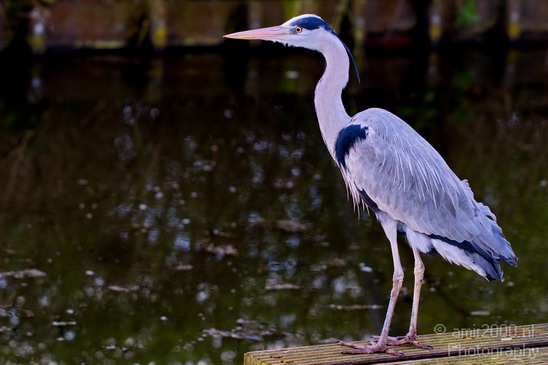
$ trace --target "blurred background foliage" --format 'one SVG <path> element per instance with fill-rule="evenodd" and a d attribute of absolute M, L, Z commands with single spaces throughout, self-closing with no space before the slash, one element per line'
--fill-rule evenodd
<path fill-rule="evenodd" d="M 319 13 L 358 50 L 364 45 L 400 46 L 411 43 L 444 44 L 458 42 L 475 42 L 493 39 L 500 43 L 545 43 L 548 39 L 548 4 L 541 0 L 427 0 L 344 0 L 336 1 L 286 0 L 264 2 L 249 0 L 227 0 L 222 2 L 210 0 L 126 0 L 108 1 L 90 0 L 86 1 L 54 0 L 1 0 L 0 5 L 0 49 L 18 49 L 24 42 L 36 54 L 62 50 L 100 50 L 125 49 L 136 55 L 147 55 L 172 47 L 218 45 L 226 32 L 280 23 L 300 13 Z"/>

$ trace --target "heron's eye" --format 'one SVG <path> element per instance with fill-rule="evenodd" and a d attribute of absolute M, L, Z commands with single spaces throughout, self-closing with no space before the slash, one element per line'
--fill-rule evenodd
<path fill-rule="evenodd" d="M 300 33 L 303 31 L 303 28 L 299 26 L 295 27 L 295 33 L 299 34 Z"/>

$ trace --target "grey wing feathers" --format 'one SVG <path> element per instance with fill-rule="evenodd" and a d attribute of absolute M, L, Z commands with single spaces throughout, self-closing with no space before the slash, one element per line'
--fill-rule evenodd
<path fill-rule="evenodd" d="M 367 137 L 356 141 L 344 156 L 345 167 L 340 169 L 355 203 L 360 204 L 360 191 L 365 192 L 379 209 L 394 219 L 401 222 L 414 231 L 430 237 L 439 238 L 460 244 L 464 242 L 471 245 L 473 250 L 487 259 L 501 259 L 511 264 L 516 264 L 516 258 L 509 243 L 496 223 L 496 218 L 487 206 L 475 201 L 468 183 L 459 179 L 433 147 L 402 120 L 386 110 L 373 108 L 358 114 L 352 119 L 350 125 L 360 125 L 367 128 Z"/>

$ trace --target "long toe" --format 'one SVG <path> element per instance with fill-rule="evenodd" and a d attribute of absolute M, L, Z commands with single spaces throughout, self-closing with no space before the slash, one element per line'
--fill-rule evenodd
<path fill-rule="evenodd" d="M 429 344 L 421 343 L 417 340 L 416 336 L 406 335 L 407 336 L 393 337 L 389 337 L 387 343 L 388 346 L 399 346 L 407 344 L 409 344 L 419 348 L 430 350 L 434 348 Z"/>
<path fill-rule="evenodd" d="M 422 343 L 417 340 L 411 340 L 413 341 L 408 342 L 416 347 L 428 350 L 432 350 L 433 348 L 433 346 L 429 344 L 425 343 Z"/>
<path fill-rule="evenodd" d="M 381 353 L 385 353 L 390 354 L 396 356 L 405 356 L 405 354 L 399 351 L 387 348 L 386 346 L 382 346 L 377 343 L 370 345 L 360 345 L 348 342 L 340 341 L 339 343 L 340 345 L 352 348 L 352 350 L 345 350 L 341 352 L 344 354 L 362 354 Z"/>

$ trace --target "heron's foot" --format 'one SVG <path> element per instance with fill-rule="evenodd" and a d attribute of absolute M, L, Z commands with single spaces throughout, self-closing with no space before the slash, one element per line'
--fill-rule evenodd
<path fill-rule="evenodd" d="M 431 350 L 434 348 L 430 345 L 425 343 L 421 343 L 417 340 L 416 335 L 407 334 L 406 336 L 396 336 L 398 337 L 388 336 L 387 339 L 387 346 L 399 346 L 407 344 L 410 344 L 416 347 L 429 350 Z M 380 336 L 372 336 L 370 343 L 375 344 L 379 342 Z"/>
<path fill-rule="evenodd" d="M 399 351 L 387 348 L 386 346 L 378 343 L 373 343 L 370 345 L 360 345 L 348 342 L 340 341 L 339 343 L 340 345 L 352 348 L 352 350 L 346 350 L 341 352 L 344 354 L 362 354 L 381 353 L 385 353 L 390 354 L 396 356 L 405 356 L 405 354 Z"/>

